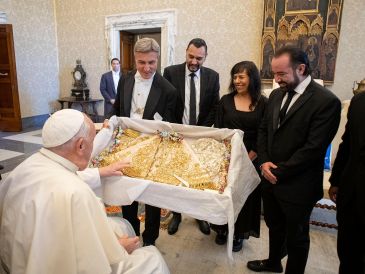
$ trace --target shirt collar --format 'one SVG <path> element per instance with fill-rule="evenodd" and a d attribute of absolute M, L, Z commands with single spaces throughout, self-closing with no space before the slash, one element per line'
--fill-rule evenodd
<path fill-rule="evenodd" d="M 311 76 L 309 75 L 308 74 L 307 78 L 305 78 L 302 82 L 298 84 L 298 86 L 294 89 L 296 93 L 300 94 L 304 94 L 303 93 L 309 84 L 310 84 L 311 80 Z"/>
<path fill-rule="evenodd" d="M 138 83 L 144 82 L 145 83 L 152 83 L 156 72 L 154 73 L 150 79 L 144 79 L 137 70 L 136 73 L 134 77 L 135 77 L 135 82 Z"/>
<path fill-rule="evenodd" d="M 190 77 L 191 72 L 192 73 L 188 68 L 186 63 L 185 74 L 185 76 L 188 77 Z M 200 68 L 198 71 L 194 72 L 196 77 L 197 77 L 198 80 L 200 77 L 200 70 L 201 72 Z"/>
<path fill-rule="evenodd" d="M 119 76 L 120 75 L 120 71 L 114 72 L 116 71 L 112 70 L 113 75 L 118 75 Z"/>
<path fill-rule="evenodd" d="M 39 152 L 50 159 L 60 164 L 66 168 L 67 169 L 75 173 L 75 172 L 79 170 L 78 166 L 75 165 L 75 164 L 68 160 L 55 153 L 50 150 L 45 148 L 41 148 Z"/>

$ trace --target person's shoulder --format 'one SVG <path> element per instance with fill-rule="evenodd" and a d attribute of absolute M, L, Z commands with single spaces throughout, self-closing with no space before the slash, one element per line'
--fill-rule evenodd
<path fill-rule="evenodd" d="M 176 89 L 171 83 L 157 72 L 156 71 L 154 78 L 154 82 L 160 87 L 164 89 L 171 90 L 171 91 L 175 91 Z"/>
<path fill-rule="evenodd" d="M 183 63 L 179 64 L 171 65 L 165 68 L 165 70 L 169 71 L 173 71 L 178 70 L 185 69 L 185 63 Z"/>
<path fill-rule="evenodd" d="M 317 97 L 317 98 L 321 98 L 324 100 L 333 100 L 338 101 L 340 102 L 339 98 L 330 90 L 323 86 L 319 84 L 312 80 L 308 86 L 307 88 L 314 90 Z"/>
<path fill-rule="evenodd" d="M 223 103 L 225 103 L 231 100 L 232 100 L 233 96 L 234 98 L 234 93 L 232 92 L 228 92 L 230 93 L 225 94 L 220 98 L 220 102 Z"/>
<path fill-rule="evenodd" d="M 219 73 L 214 70 L 210 68 L 206 67 L 202 67 L 201 69 L 202 73 L 204 73 L 209 74 L 213 76 L 217 76 L 218 74 Z"/>
<path fill-rule="evenodd" d="M 108 71 L 104 73 L 103 72 L 102 77 L 107 77 L 108 75 L 112 75 L 112 71 Z"/>

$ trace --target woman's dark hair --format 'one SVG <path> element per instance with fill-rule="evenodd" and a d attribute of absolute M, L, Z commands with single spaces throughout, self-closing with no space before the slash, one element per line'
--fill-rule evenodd
<path fill-rule="evenodd" d="M 254 108 L 257 104 L 261 95 L 261 81 L 258 69 L 254 63 L 250 61 L 243 61 L 234 65 L 230 72 L 231 78 L 229 88 L 229 92 L 232 93 L 232 92 L 236 94 L 237 92 L 233 83 L 233 80 L 234 74 L 241 73 L 245 72 L 248 76 L 249 77 L 249 81 L 248 92 L 251 98 L 250 110 L 253 110 Z"/>

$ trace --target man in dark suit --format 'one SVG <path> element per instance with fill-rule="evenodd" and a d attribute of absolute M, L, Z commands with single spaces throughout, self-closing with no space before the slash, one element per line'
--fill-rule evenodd
<path fill-rule="evenodd" d="M 113 110 L 113 106 L 115 102 L 115 99 L 119 80 L 121 75 L 120 68 L 120 63 L 118 58 L 114 58 L 111 60 L 111 64 L 112 70 L 102 75 L 100 83 L 100 91 L 104 99 L 104 115 L 105 117 L 109 117 Z"/>
<path fill-rule="evenodd" d="M 331 176 L 329 180 L 331 184 L 329 191 L 330 198 L 337 204 L 337 216 L 338 226 L 337 249 L 340 262 L 339 274 L 356 273 L 365 273 L 365 238 L 364 234 L 365 220 L 365 201 L 364 197 L 365 189 L 365 126 L 363 120 L 365 116 L 365 93 L 360 93 L 352 98 L 348 112 L 348 120 L 346 126 L 333 168 Z"/>
<path fill-rule="evenodd" d="M 213 125 L 215 118 L 216 107 L 219 100 L 219 77 L 218 73 L 211 69 L 202 66 L 207 56 L 207 46 L 204 40 L 199 38 L 195 38 L 189 42 L 186 51 L 186 62 L 168 67 L 164 71 L 164 77 L 177 88 L 178 96 L 176 110 L 176 119 L 177 123 L 188 124 L 192 125 L 205 126 L 209 127 Z M 177 232 L 181 219 L 181 214 L 173 212 L 173 217 L 168 227 L 168 233 L 171 235 Z M 209 224 L 205 221 L 197 220 L 201 231 L 205 234 L 210 234 L 210 229 Z"/>
<path fill-rule="evenodd" d="M 114 114 L 118 116 L 122 116 L 140 119 L 159 120 L 174 122 L 174 117 L 176 102 L 176 89 L 156 71 L 160 49 L 159 45 L 154 39 L 148 38 L 144 38 L 137 41 L 134 47 L 134 54 L 137 71 L 133 71 L 122 77 L 119 82 L 118 86 L 118 90 L 114 107 Z M 145 230 L 142 235 L 143 237 L 144 245 L 154 245 L 159 235 L 160 217 L 160 208 L 148 205 L 146 205 L 146 211 Z M 137 235 L 140 235 L 140 222 L 137 216 L 138 206 L 138 202 L 134 202 L 129 206 L 123 206 L 123 215 L 132 225 Z"/>
<path fill-rule="evenodd" d="M 276 81 L 281 87 L 272 92 L 269 98 L 266 112 L 258 133 L 258 155 L 262 176 L 262 182 L 264 213 L 265 221 L 269 229 L 269 258 L 265 260 L 250 261 L 247 265 L 250 270 L 258 271 L 282 272 L 281 258 L 287 254 L 288 258 L 285 273 L 299 274 L 304 273 L 308 255 L 310 242 L 309 233 L 309 218 L 315 204 L 323 195 L 323 164 L 326 150 L 337 131 L 340 119 L 341 104 L 338 98 L 325 88 L 314 82 L 311 78 L 308 58 L 304 51 L 293 47 L 283 47 L 275 53 L 271 66 Z"/>

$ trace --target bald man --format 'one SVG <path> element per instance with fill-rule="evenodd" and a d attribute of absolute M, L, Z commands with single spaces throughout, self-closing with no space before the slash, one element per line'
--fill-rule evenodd
<path fill-rule="evenodd" d="M 68 108 L 54 113 L 46 122 L 42 131 L 43 147 L 39 152 L 34 154 L 17 167 L 0 186 L 0 251 L 1 267 L 4 273 L 52 274 L 75 273 L 170 273 L 162 257 L 154 246 L 139 248 L 138 238 L 129 238 L 125 236 L 111 225 L 106 216 L 103 206 L 90 188 L 75 172 L 87 167 L 93 147 L 93 142 L 95 135 L 95 128 L 90 119 L 80 112 Z"/>

